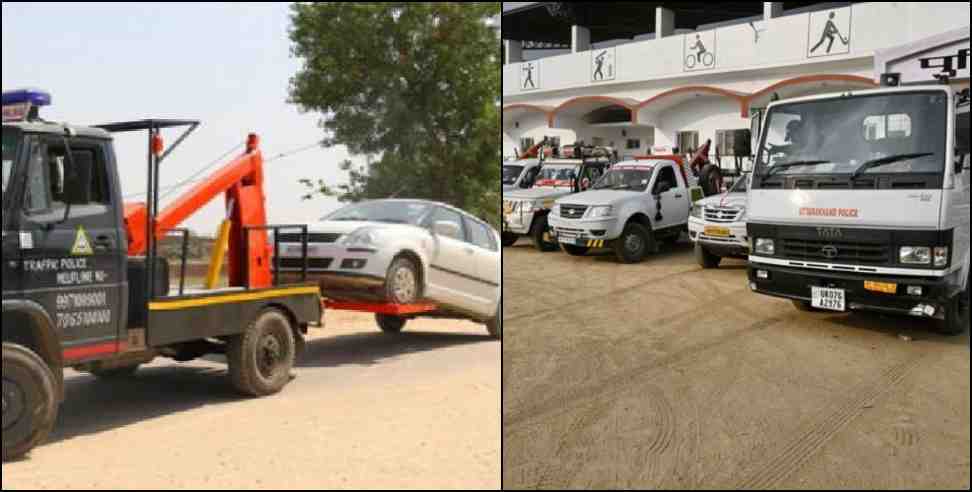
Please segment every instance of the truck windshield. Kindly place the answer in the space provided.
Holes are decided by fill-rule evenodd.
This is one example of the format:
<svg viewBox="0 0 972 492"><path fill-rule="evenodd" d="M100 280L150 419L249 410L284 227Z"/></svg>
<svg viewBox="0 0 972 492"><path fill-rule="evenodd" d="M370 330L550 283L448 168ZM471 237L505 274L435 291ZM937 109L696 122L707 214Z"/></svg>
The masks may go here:
<svg viewBox="0 0 972 492"><path fill-rule="evenodd" d="M561 166L549 165L543 167L540 174L537 178L535 186L539 187L562 186L572 186L574 180L576 179L579 166Z"/></svg>
<svg viewBox="0 0 972 492"><path fill-rule="evenodd" d="M419 225L432 205L422 202L394 201L374 201L349 206L339 210L328 216L324 217L322 221L349 221L376 222L400 224Z"/></svg>
<svg viewBox="0 0 972 492"><path fill-rule="evenodd" d="M948 98L944 92L909 92L822 100L780 105L771 109L766 118L764 135L758 156L756 172L762 177L793 175L837 175L858 176L876 174L943 174L945 163L948 108Z"/></svg>
<svg viewBox="0 0 972 492"><path fill-rule="evenodd" d="M607 172L597 183L593 188L596 190L625 190L643 192L647 189L652 175L652 170L648 169L639 169L627 168L625 169L613 169Z"/></svg>
<svg viewBox="0 0 972 492"><path fill-rule="evenodd" d="M19 140L19 132L14 129L5 127L2 131L2 192L5 194L12 172L18 144Z"/></svg>
<svg viewBox="0 0 972 492"><path fill-rule="evenodd" d="M502 185L514 185L521 174L524 168L523 166L508 165L504 165L502 171Z"/></svg>

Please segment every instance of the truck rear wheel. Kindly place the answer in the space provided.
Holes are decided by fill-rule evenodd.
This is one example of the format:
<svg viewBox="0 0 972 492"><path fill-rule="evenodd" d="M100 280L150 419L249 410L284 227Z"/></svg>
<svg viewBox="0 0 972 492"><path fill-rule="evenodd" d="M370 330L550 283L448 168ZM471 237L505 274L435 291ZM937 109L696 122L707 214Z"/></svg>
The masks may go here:
<svg viewBox="0 0 972 492"><path fill-rule="evenodd" d="M57 416L58 405L55 393L55 377L45 362L36 354L22 346L4 343L2 349L2 437L3 443L2 460L6 462L23 456L46 439L54 427Z"/></svg>
<svg viewBox="0 0 972 492"><path fill-rule="evenodd" d="M941 334L949 336L955 336L963 334L969 328L970 316L968 290L968 285L965 291L959 294L952 299L946 307L945 319L938 322L938 330Z"/></svg>
<svg viewBox="0 0 972 492"><path fill-rule="evenodd" d="M542 252L548 252L557 251L558 243L550 240L550 236L547 217L543 216L535 220L530 235L535 248Z"/></svg>
<svg viewBox="0 0 972 492"><path fill-rule="evenodd" d="M519 238L515 234L509 233L503 233L501 239L503 248L511 247L515 245Z"/></svg>
<svg viewBox="0 0 972 492"><path fill-rule="evenodd" d="M718 268L721 263L722 259L721 257L714 255L707 251L702 244L697 242L695 245L695 256L698 263L703 269L711 269Z"/></svg>
<svg viewBox="0 0 972 492"><path fill-rule="evenodd" d="M264 310L242 335L235 336L230 339L227 349L230 379L234 387L246 396L261 397L278 393L291 379L291 373L296 359L296 345L293 329L288 318L277 309Z"/></svg>
<svg viewBox="0 0 972 492"><path fill-rule="evenodd" d="M615 253L619 261L623 263L630 264L641 262L649 251L655 251L655 241L652 232L641 224L632 222L626 225L620 238L614 244Z"/></svg>
<svg viewBox="0 0 972 492"><path fill-rule="evenodd" d="M395 316L380 314L376 314L376 322L381 330L386 333L400 333L408 321L404 318Z"/></svg>
<svg viewBox="0 0 972 492"><path fill-rule="evenodd" d="M589 252L590 248L586 247L566 244L561 244L561 246L566 253L572 256L585 256Z"/></svg>

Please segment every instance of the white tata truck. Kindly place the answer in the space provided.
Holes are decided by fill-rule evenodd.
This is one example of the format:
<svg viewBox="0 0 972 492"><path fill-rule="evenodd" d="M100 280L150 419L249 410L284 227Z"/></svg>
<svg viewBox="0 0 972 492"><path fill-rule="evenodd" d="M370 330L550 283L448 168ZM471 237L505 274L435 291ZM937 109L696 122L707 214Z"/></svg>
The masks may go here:
<svg viewBox="0 0 972 492"><path fill-rule="evenodd" d="M969 89L957 94L949 85L934 86L898 87L810 97L773 103L767 110L749 195L748 234L752 243L748 275L751 289L757 293L789 299L801 310L857 311L866 310L931 319L942 334L961 334L969 327L970 214L969 123Z"/></svg>
<svg viewBox="0 0 972 492"><path fill-rule="evenodd" d="M573 256L583 256L595 249L612 248L621 263L638 263L648 254L657 252L660 242L676 242L687 229L690 210L694 202L704 196L694 177L690 178L676 157L622 162L612 167L589 191L562 198L555 203L548 220L554 234L564 251Z"/></svg>

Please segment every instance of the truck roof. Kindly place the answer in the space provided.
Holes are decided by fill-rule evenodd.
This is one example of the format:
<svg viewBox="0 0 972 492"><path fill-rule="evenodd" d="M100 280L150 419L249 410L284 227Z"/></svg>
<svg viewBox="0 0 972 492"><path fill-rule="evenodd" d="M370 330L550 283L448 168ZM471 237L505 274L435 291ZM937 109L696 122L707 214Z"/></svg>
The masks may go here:
<svg viewBox="0 0 972 492"><path fill-rule="evenodd" d="M93 127L79 126L42 121L30 121L26 122L12 122L3 124L3 128L15 128L27 133L57 135L59 136L64 135L65 128L69 128L78 136L97 139L108 140L112 139L112 134L103 129Z"/></svg>

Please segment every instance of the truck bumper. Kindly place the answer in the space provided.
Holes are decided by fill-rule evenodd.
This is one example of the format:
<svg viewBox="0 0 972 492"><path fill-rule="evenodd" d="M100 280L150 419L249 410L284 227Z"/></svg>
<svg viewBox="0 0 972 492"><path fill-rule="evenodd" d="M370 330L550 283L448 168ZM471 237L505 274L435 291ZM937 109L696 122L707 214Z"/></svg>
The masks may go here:
<svg viewBox="0 0 972 492"><path fill-rule="evenodd" d="M617 219L569 220L563 219L552 214L547 218L553 234L561 244L574 245L584 247L608 247L610 242L618 238L622 232Z"/></svg>
<svg viewBox="0 0 972 492"><path fill-rule="evenodd" d="M751 291L760 294L809 303L812 299L812 287L842 288L845 292L846 307L848 311L870 311L927 318L944 319L945 306L958 292L958 288L951 278L900 277L817 271L761 264L751 261L748 267L748 275ZM897 285L897 290L894 294L871 291L865 288L866 281ZM921 288L921 295L909 295L908 288ZM931 315L928 306L934 309Z"/></svg>
<svg viewBox="0 0 972 492"><path fill-rule="evenodd" d="M747 257L749 253L749 244L746 223L707 224L702 220L692 217L689 220L689 236L692 241L704 245L705 249L711 253L723 257Z"/></svg>

